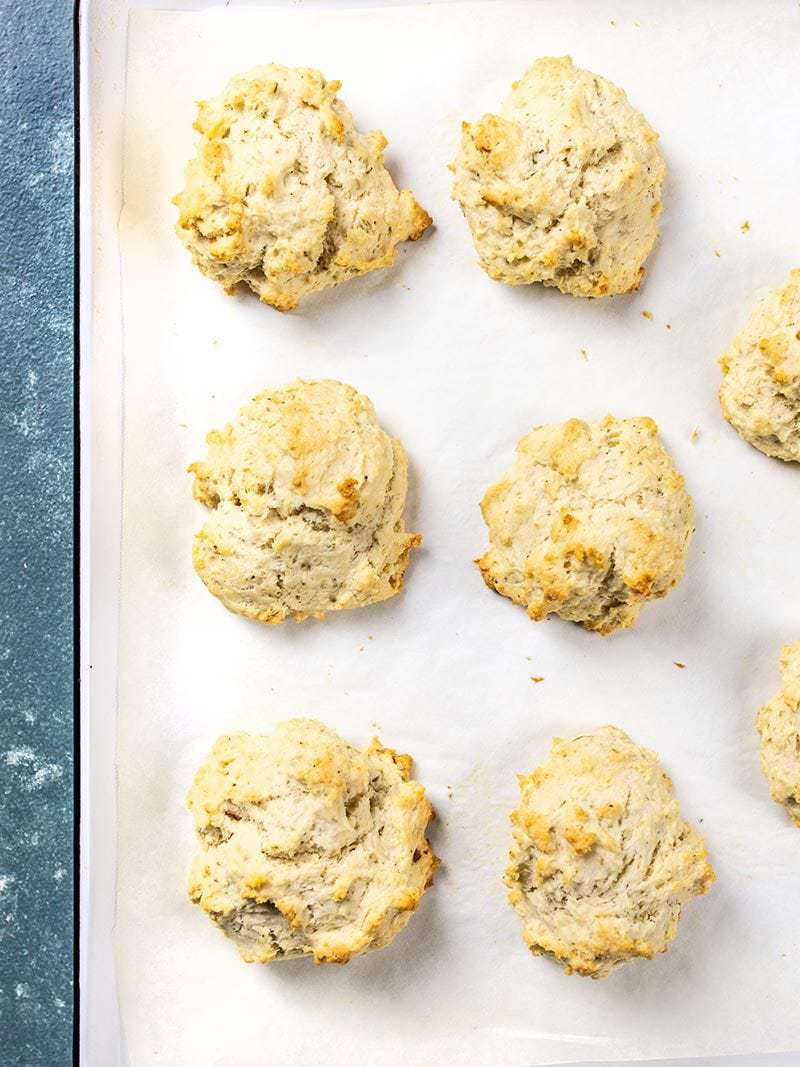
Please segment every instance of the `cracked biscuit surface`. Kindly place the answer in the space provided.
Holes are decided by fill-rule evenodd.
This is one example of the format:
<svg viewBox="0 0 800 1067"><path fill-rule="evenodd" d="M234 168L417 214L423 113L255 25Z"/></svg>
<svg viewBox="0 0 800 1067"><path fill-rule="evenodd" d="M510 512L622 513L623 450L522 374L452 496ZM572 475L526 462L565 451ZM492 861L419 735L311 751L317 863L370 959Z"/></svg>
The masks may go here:
<svg viewBox="0 0 800 1067"><path fill-rule="evenodd" d="M202 848L190 870L189 895L234 942L245 962L265 962L310 955L316 963L344 963L356 955L387 945L405 926L431 881L437 861L424 834L433 813L422 786L410 778L412 759L382 746L377 739L362 753L318 721L297 719L282 723L268 735L237 733L220 737L195 778L187 800Z"/></svg>
<svg viewBox="0 0 800 1067"><path fill-rule="evenodd" d="M768 782L773 799L784 807L793 821L800 827L800 641L782 646L780 657L782 684L781 691L758 711L756 723L761 739L761 767Z"/></svg>
<svg viewBox="0 0 800 1067"><path fill-rule="evenodd" d="M401 590L410 550L421 542L420 535L406 532L403 515L407 489L407 461L401 442L382 431L370 400L351 387L333 380L297 380L285 388L261 393L241 409L235 422L208 434L208 458L191 465L194 497L212 510L208 519L194 539L193 566L210 591L232 611L265 623L280 623L292 615L296 620L375 603L396 595Z"/></svg>
<svg viewBox="0 0 800 1067"><path fill-rule="evenodd" d="M495 280L511 284L542 283L578 297L601 297L638 289L644 264L657 238L665 164L657 146L657 136L642 115L630 105L624 92L602 77L575 67L569 57L539 59L513 87L498 115L486 114L477 123L463 123L460 151L453 166L455 177L453 193L467 219L482 268Z"/></svg>
<svg viewBox="0 0 800 1067"><path fill-rule="evenodd" d="M293 309L304 295L393 264L397 243L419 238L432 221L408 190L398 191L383 163L383 151L387 143L380 130L362 136L354 127L350 113L336 95L341 83L326 80L319 71L270 64L233 78L220 96L199 105L195 127L202 136L196 155L186 166L185 189L174 198L180 212L176 230L200 270L230 291L243 282L266 303L281 310Z"/></svg>
<svg viewBox="0 0 800 1067"><path fill-rule="evenodd" d="M565 973L604 978L617 966L635 957L651 958L666 949L676 933L682 905L694 896L705 894L715 878L700 834L683 820L669 780L655 753L634 743L622 730L610 725L568 741L555 739L548 762L527 776L520 776L520 805L512 814L513 838L505 880L509 888L508 899L522 920L524 940L534 954L547 954L564 965Z"/></svg>
<svg viewBox="0 0 800 1067"><path fill-rule="evenodd" d="M610 416L591 424L577 419L537 427L517 444L515 464L486 493L480 506L491 537L489 550L476 562L488 586L526 608L530 618L539 622L552 613L604 634L633 625L646 602L666 595L681 579L694 522L694 508L680 475L658 439L656 423L647 417L618 420Z"/></svg>
<svg viewBox="0 0 800 1067"><path fill-rule="evenodd" d="M723 378L719 394L723 414L744 440L767 455L787 461L800 462L800 269L794 269L784 285L773 290L756 305L747 324L720 360Z"/></svg>

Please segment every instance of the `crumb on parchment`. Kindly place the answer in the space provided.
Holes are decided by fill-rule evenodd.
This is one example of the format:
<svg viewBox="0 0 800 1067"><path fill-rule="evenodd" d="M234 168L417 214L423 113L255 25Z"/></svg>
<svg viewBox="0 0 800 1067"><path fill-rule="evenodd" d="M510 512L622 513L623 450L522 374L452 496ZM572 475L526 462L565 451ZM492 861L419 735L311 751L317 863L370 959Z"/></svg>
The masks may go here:
<svg viewBox="0 0 800 1067"><path fill-rule="evenodd" d="M750 231L750 224L748 220L746 220L740 225L740 230L742 233L746 233Z"/></svg>
<svg viewBox="0 0 800 1067"><path fill-rule="evenodd" d="M685 669L686 665L687 664L678 661L674 661L674 665L679 669Z"/></svg>
<svg viewBox="0 0 800 1067"><path fill-rule="evenodd" d="M652 320L653 318L653 314L652 312L647 310L643 310L641 313L642 317L647 318L645 319Z"/></svg>

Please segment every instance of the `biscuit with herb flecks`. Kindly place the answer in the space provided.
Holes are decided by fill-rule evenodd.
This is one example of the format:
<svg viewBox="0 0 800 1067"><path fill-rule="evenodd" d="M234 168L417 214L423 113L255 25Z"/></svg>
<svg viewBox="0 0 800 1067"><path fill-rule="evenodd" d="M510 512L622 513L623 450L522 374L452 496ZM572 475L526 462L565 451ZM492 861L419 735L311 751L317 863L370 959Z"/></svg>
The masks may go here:
<svg viewBox="0 0 800 1067"><path fill-rule="evenodd" d="M606 79L574 66L570 57L538 59L513 88L498 114L487 114L474 123L463 123L460 151L452 168L455 175L453 194L464 212L482 268L495 280L515 285L539 282L580 297L602 297L637 290L644 271L644 264L657 238L665 164L657 146L657 136L640 112L632 107L623 91Z"/></svg>
<svg viewBox="0 0 800 1067"><path fill-rule="evenodd" d="M566 741L555 739L548 761L527 776L520 776L520 804L512 814L513 840L506 877L509 901L522 919L523 938L534 955L545 954L563 964L565 971L595 978L607 977L615 967L639 956L648 959L664 951L675 936L683 905L694 896L705 894L715 878L700 834L682 819L670 782L655 753L634 743L621 729L608 726Z"/></svg>
<svg viewBox="0 0 800 1067"><path fill-rule="evenodd" d="M723 378L719 394L723 414L744 440L767 455L787 461L800 462L800 269L792 270L785 285L773 290L756 305L746 325L720 360Z"/></svg>
<svg viewBox="0 0 800 1067"><path fill-rule="evenodd" d="M188 894L235 943L244 961L265 963L308 955L317 963L345 963L354 956L389 944L406 925L429 885L438 862L424 834L433 813L422 786L410 777L412 759L384 747L376 740L361 752L318 721L296 719L280 724L271 735L237 733L220 737L197 774L187 800L202 848L191 867Z"/></svg>
<svg viewBox="0 0 800 1067"><path fill-rule="evenodd" d="M233 78L220 96L199 105L195 127L202 136L195 158L187 164L184 190L173 199L180 212L176 230L200 270L231 292L241 283L253 290L266 303L282 311L293 309L304 296L393 263L397 244L419 238L432 221L407 189L399 192L384 165L385 136L377 130L363 136L355 129L350 112L336 95L341 83L327 80L319 71L270 64Z"/></svg>
<svg viewBox="0 0 800 1067"><path fill-rule="evenodd" d="M782 646L780 657L782 690L759 710L756 723L761 739L761 766L770 788L773 799L784 807L792 820L800 827L800 641Z"/></svg>
<svg viewBox="0 0 800 1067"><path fill-rule="evenodd" d="M407 461L402 444L381 429L371 401L351 387L333 380L297 380L285 388L262 392L241 409L234 423L209 433L207 458L188 467L195 477L193 496L211 510L208 519L193 540L194 568L210 591L232 611L265 623L280 623L287 619L322 618L326 613L369 605L399 594L411 549L420 543L420 536L406 531L404 515L407 487Z"/></svg>
<svg viewBox="0 0 800 1067"><path fill-rule="evenodd" d="M489 531L490 549L476 561L487 585L526 609L530 618L539 622L552 613L603 634L634 625L646 602L665 596L681 578L694 525L694 508L681 476L657 436L657 425L648 417L617 420L611 416L589 423L573 418L562 424L538 426L518 443L515 464L486 493L480 506Z"/></svg>

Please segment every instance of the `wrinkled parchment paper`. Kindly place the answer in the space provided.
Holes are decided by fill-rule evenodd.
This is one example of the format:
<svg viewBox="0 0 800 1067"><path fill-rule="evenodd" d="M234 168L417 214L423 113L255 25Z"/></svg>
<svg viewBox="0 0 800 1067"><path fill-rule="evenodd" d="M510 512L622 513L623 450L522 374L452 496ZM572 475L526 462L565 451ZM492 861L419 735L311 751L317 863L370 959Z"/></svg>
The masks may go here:
<svg viewBox="0 0 800 1067"><path fill-rule="evenodd" d="M785 1050L800 1047L800 835L772 802L759 771L754 713L778 687L778 645L800 635L800 470L762 456L739 439L717 412L718 357L762 293L800 262L796 185L800 171L800 13L795 3L586 3L561 1L356 9L215 10L201 14L137 12L130 23L122 235L125 344L124 530L119 711L119 869L117 943L124 1027L134 1067L239 1067L382 1064L523 1065L566 1061ZM219 733L239 729L259 732L292 715L317 716L360 745L377 732L385 743L410 753L440 815L432 839L445 864L408 928L391 947L338 968L291 962L267 968L243 965L234 949L185 898L186 869L195 844L184 798L194 771ZM403 438L411 463L410 527L425 534L401 597L374 608L280 628L265 628L227 613L192 573L189 546L204 517L184 468L203 453L204 434L229 420L249 396L298 376L340 378L370 395L386 429ZM194 101L218 91L233 73L270 60L317 67L336 78L361 130L379 126L389 138L388 166L434 216L436 229L400 254L397 266L308 300L298 312L283 316L244 294L231 298L198 274L172 231L184 162L194 148ZM460 122L498 106L512 81L539 55L564 54L621 84L659 132L669 168L662 236L638 295L586 302L534 287L502 287L482 274L449 187ZM571 977L525 950L501 882L519 773L542 761L553 735L569 735L611 721L660 752L687 817L701 824L719 878L710 895L687 906L678 937L666 957L633 963L602 983ZM697 503L698 522L685 579L669 598L646 609L636 629L605 639L556 620L535 626L520 608L486 590L472 561L486 544L478 499L511 461L515 442L536 423L612 413L655 417Z"/></svg>

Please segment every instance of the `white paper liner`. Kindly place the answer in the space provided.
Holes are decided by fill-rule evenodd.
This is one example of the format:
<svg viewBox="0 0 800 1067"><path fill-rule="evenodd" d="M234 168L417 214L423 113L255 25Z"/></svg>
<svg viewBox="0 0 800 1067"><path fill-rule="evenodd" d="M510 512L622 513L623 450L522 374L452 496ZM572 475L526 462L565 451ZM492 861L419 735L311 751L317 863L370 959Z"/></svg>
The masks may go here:
<svg viewBox="0 0 800 1067"><path fill-rule="evenodd" d="M795 3L586 3L560 1L356 9L217 10L196 14L137 11L130 22L122 241L126 378L119 758L119 869L117 943L124 1027L134 1066L257 1067L264 1065L509 1065L783 1050L800 1047L800 835L772 802L759 771L754 711L778 687L777 647L800 636L799 471L748 448L718 414L716 361L760 295L798 264L797 183L800 166L799 18ZM238 729L261 731L294 714L320 718L359 745L377 732L385 743L411 754L439 814L433 844L445 863L419 912L393 946L338 968L299 962L249 968L185 895L186 870L195 845L184 797L195 769L219 734ZM411 463L410 527L425 534L402 596L380 606L280 629L263 627L227 613L193 574L189 548L204 511L192 501L187 463L203 455L205 432L230 420L249 396L297 377L338 377L371 396L385 428L403 438ZM380 127L389 139L388 166L435 218L436 230L401 252L396 265L279 314L245 294L230 298L195 270L173 231L184 163L194 149L194 101L219 91L231 74L270 60L319 68L336 79L360 129ZM538 56L563 54L622 85L660 134L669 169L662 236L639 294L602 301L579 301L541 287L502 287L482 274L449 183L461 121L498 106L510 84ZM719 879L707 898L690 903L668 955L628 965L603 982L571 977L526 951L501 883L517 779L545 757L552 735L570 735L610 721L661 753L687 817L701 823ZM654 416L697 503L698 523L685 580L666 600L646 608L636 629L604 639L557 620L538 625L484 586L472 561L486 545L477 501L511 461L515 443L533 424L609 413Z"/></svg>

